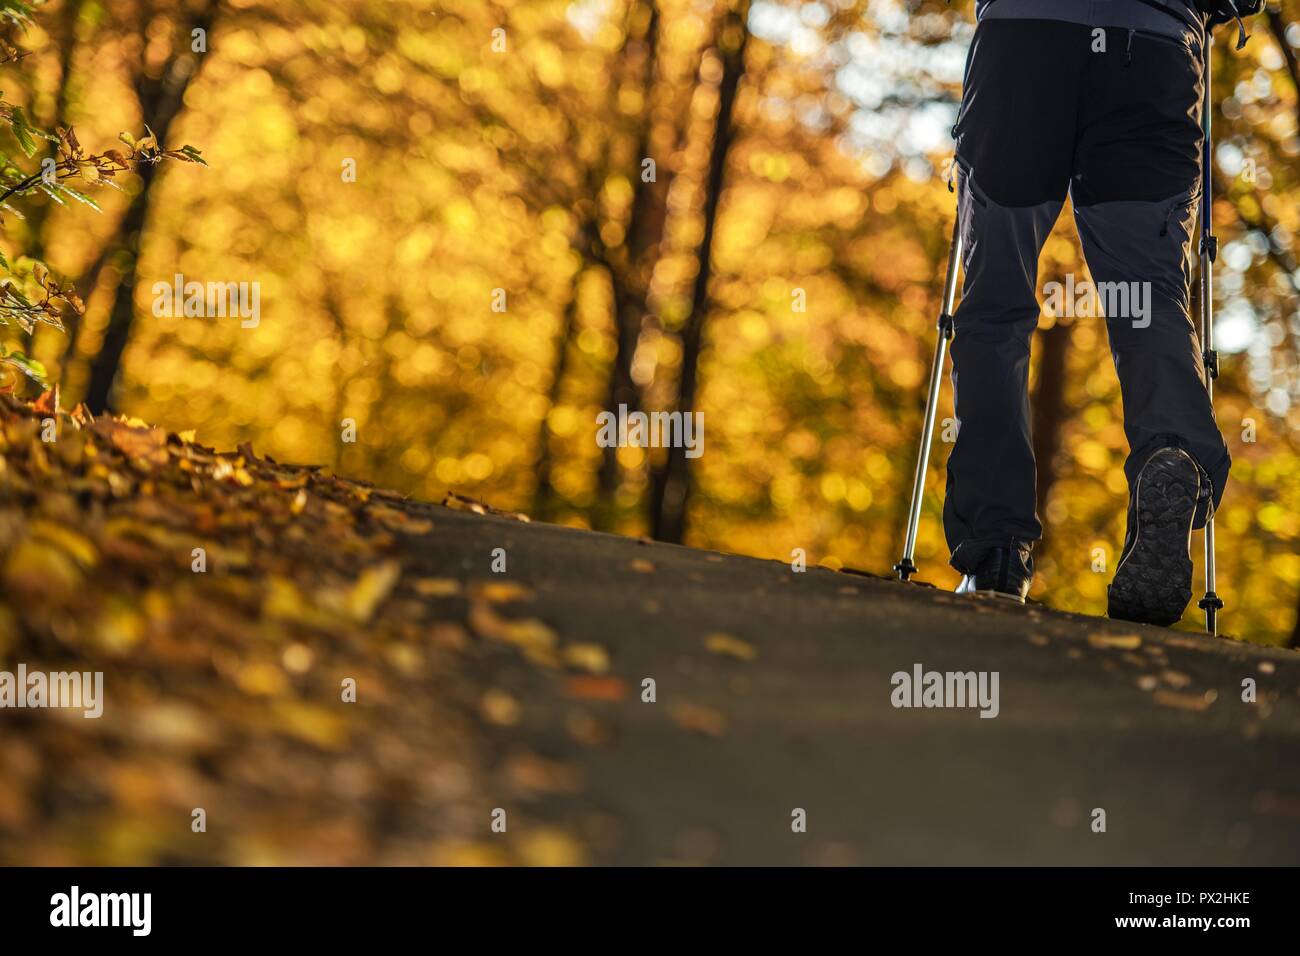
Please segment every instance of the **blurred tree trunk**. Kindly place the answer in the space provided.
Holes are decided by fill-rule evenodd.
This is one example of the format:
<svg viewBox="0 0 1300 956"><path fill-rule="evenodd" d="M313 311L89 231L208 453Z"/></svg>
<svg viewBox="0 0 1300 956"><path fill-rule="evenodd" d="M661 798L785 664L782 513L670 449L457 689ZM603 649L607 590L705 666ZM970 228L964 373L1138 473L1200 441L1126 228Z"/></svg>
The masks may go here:
<svg viewBox="0 0 1300 956"><path fill-rule="evenodd" d="M134 317L134 292L137 262L141 235L146 224L151 203L151 188L158 169L154 166L144 166L138 170L141 182L140 191L133 197L119 228L119 238L115 244L114 257L122 266L110 311L110 318L99 352L91 361L89 381L83 402L97 415L108 410L111 390L115 381Z"/></svg>
<svg viewBox="0 0 1300 956"><path fill-rule="evenodd" d="M635 166L630 172L634 193L623 244L602 254L611 282L616 349L606 386L603 408L616 412L620 404L628 407L629 412L641 408L641 392L633 377L633 362L646 316L649 279L666 217L667 180L660 182L658 163L652 181L647 181L642 162L650 157L653 119L651 106L656 79L660 21L659 5L652 0L638 9L645 11L645 26L637 41L628 43L627 54L634 60L638 81L643 90L642 109L637 119L636 145L632 155ZM604 448L597 480L597 501L592 517L593 526L601 530L613 527L616 511L615 499L621 471L617 458L618 447Z"/></svg>
<svg viewBox="0 0 1300 956"><path fill-rule="evenodd" d="M585 266L574 275L572 292L565 307L560 329L555 338L555 353L553 371L548 392L547 411L557 408L561 400L563 382L567 372L569 350L576 326L581 284L586 272ZM548 415L544 413L538 427L538 453L535 468L537 479L530 515L539 520L553 520L557 512L557 498L553 481L553 460L550 448Z"/></svg>
<svg viewBox="0 0 1300 956"><path fill-rule="evenodd" d="M1037 505L1040 516L1044 513L1051 491L1058 476L1056 462L1061 444L1061 432L1066 416L1064 392L1068 351L1073 326L1057 318L1055 325L1037 332L1039 355L1038 377L1032 400L1032 441L1036 467Z"/></svg>
<svg viewBox="0 0 1300 956"><path fill-rule="evenodd" d="M120 264L119 280L110 309L109 321L100 350L90 363L90 375L84 402L97 415L109 408L112 389L119 370L134 318L134 295L142 234L148 223L159 167L146 165L139 168L140 187L131 199L106 258L116 259ZM178 44L156 78L149 75L142 64L137 71L135 88L143 122L152 129L160 146L165 144L171 125L182 109L184 93L198 72L201 54L192 53L189 40L194 30L203 29L205 36L210 34L221 0L208 0L183 31ZM68 359L74 345L70 336Z"/></svg>
<svg viewBox="0 0 1300 956"><path fill-rule="evenodd" d="M724 188L727 162L734 135L733 114L738 88L745 71L745 51L749 40L748 19L750 0L733 0L719 28L717 48L722 60L722 74L719 84L719 102L708 169L703 214L704 228L699 247L699 268L694 281L691 308L681 331L682 361L676 409L683 417L693 413L698 391L698 368L707 317L711 307L709 288L712 272L712 246L721 194ZM659 540L680 543L684 538L691 485L691 476L685 449L680 442L669 448L663 465L655 470L652 477L651 518L652 536Z"/></svg>
<svg viewBox="0 0 1300 956"><path fill-rule="evenodd" d="M348 331L343 309L343 296L339 291L342 280L335 274L330 273L324 277L325 290L322 297L323 310L329 318L334 337L341 353L348 340ZM327 433L341 435L342 421L346 417L346 394L350 377L340 373L333 376L334 391L330 419L326 424ZM335 443L331 466L337 473L343 471L343 460L344 444L340 441Z"/></svg>

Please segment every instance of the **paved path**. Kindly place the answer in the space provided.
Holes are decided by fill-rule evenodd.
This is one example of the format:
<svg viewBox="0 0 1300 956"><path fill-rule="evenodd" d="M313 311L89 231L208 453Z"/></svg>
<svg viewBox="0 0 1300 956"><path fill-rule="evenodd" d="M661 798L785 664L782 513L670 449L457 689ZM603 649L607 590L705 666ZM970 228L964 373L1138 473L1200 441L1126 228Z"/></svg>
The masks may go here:
<svg viewBox="0 0 1300 956"><path fill-rule="evenodd" d="M577 835L590 862L756 864L1300 864L1300 654L1160 629L952 595L920 586L771 562L433 508L434 532L411 541L407 570L468 581L506 580L529 587L534 597L510 609L547 623L566 643L602 645L609 653L608 678L586 679L528 662L512 647L469 661L467 679L500 688L520 704L516 719L488 732L500 755L522 746L545 761L527 816ZM922 671L998 673L998 714L981 719L978 709L895 708L891 674ZM488 567L493 549L505 548L508 573L494 576ZM655 680L655 703L641 701L643 679ZM1241 700L1246 678L1257 682L1256 703ZM806 813L806 833L791 831L796 808ZM1105 833L1092 830L1096 808L1105 811Z"/></svg>

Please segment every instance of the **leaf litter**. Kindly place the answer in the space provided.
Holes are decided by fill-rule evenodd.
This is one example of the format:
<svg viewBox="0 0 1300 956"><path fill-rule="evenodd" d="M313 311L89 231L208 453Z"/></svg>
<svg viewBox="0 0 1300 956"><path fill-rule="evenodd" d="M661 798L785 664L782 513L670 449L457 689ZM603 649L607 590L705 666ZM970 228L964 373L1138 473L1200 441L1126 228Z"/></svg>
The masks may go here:
<svg viewBox="0 0 1300 956"><path fill-rule="evenodd" d="M439 535L437 508L310 466L282 464L247 447L224 453L139 421L63 409L51 391L31 404L0 392L0 655L35 670L103 671L105 708L100 720L66 720L63 711L7 713L0 741L0 865L303 864L423 864L452 861L565 864L585 859L581 841L561 829L520 826L529 816L529 794L571 792L582 784L575 770L517 747L506 761L483 743L485 736L524 719L518 697L464 666L494 646L540 669L559 697L601 708L630 696L601 645L566 641L527 607L533 591L514 582L471 582L414 568L405 538ZM510 828L521 835L484 844L484 794L519 793ZM604 718L587 717L570 731L593 741L609 737ZM448 507L527 520L453 493ZM190 831L192 808L205 807L212 832L203 837ZM43 441L41 418L56 419L56 441ZM354 682L356 703L343 701L344 682Z"/></svg>

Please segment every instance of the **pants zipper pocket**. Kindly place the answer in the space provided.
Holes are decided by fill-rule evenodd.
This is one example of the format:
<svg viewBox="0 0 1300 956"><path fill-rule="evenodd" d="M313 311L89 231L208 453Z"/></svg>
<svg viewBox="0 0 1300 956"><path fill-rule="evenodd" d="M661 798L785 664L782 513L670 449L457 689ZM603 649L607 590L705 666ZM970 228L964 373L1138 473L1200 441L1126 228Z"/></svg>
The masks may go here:
<svg viewBox="0 0 1300 956"><path fill-rule="evenodd" d="M968 192L974 202L982 208L987 208L988 203L981 195L975 184L970 166L958 156L954 156L954 169L960 173L960 181L965 183Z"/></svg>
<svg viewBox="0 0 1300 956"><path fill-rule="evenodd" d="M1129 40L1129 55L1131 60L1131 49L1132 39L1136 37L1175 48L1194 56L1199 56L1199 49L1196 45L1190 46L1182 39L1158 32L1134 28L1128 30Z"/></svg>
<svg viewBox="0 0 1300 956"><path fill-rule="evenodd" d="M1181 210L1187 210L1200 199L1200 189L1193 189L1187 199L1179 201L1173 204L1166 213L1164 219L1159 235L1161 237L1168 235L1169 225L1171 219L1175 213Z"/></svg>

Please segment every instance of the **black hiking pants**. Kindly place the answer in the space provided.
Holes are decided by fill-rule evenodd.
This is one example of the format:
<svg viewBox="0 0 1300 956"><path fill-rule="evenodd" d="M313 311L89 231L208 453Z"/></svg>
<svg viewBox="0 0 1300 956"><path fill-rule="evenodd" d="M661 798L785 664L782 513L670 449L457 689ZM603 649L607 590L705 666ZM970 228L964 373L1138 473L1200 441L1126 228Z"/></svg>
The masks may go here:
<svg viewBox="0 0 1300 956"><path fill-rule="evenodd" d="M1190 283L1199 234L1202 62L1200 38L1044 19L989 19L978 25L969 57L956 135L959 219L963 241L964 284L951 348L958 435L948 462L944 522L953 567L968 573L992 546L1030 546L1040 538L1027 389L1031 338L1039 316L1037 264L1042 247L1069 195L1119 377L1129 455L1124 469L1131 487L1150 453L1172 444L1188 450L1208 478L1211 491L1199 507L1195 526L1202 527L1211 499L1217 507L1231 463L1204 386L1201 343L1190 313ZM1062 294L1056 304L1074 305Z"/></svg>

